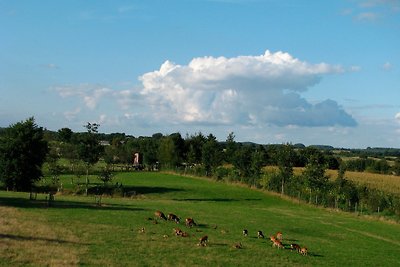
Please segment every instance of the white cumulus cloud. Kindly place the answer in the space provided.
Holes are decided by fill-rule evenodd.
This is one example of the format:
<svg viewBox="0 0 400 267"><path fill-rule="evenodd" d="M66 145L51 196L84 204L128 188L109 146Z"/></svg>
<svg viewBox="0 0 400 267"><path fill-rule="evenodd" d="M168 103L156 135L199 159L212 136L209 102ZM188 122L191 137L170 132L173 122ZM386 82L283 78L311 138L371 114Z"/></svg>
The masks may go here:
<svg viewBox="0 0 400 267"><path fill-rule="evenodd" d="M400 112L395 115L395 119L399 122L400 122Z"/></svg>
<svg viewBox="0 0 400 267"><path fill-rule="evenodd" d="M231 58L221 57L205 57L195 58L186 65L180 65L167 61L161 65L159 70L143 74L139 79L142 83L141 96L151 110L153 117L160 121L183 124L239 124L243 125L262 124L310 126L330 126L335 125L352 126L356 125L356 121L333 100L326 100L316 104L311 104L299 94L320 82L323 75L345 72L342 67L331 65L325 63L313 64L297 59L287 53L279 52L273 53L266 51L264 55L254 56L240 56Z"/></svg>
<svg viewBox="0 0 400 267"><path fill-rule="evenodd" d="M82 84L77 86L59 86L53 89L60 94L60 96L64 98L69 97L78 97L83 100L86 106L90 109L95 109L99 101L104 97L111 93L113 91L110 89L105 87L92 85L88 84Z"/></svg>

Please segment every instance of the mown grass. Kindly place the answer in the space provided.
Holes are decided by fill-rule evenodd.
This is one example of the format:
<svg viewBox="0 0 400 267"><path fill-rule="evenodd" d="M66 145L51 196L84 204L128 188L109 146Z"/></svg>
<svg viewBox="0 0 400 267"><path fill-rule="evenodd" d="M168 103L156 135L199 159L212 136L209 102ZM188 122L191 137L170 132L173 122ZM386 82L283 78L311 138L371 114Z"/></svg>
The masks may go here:
<svg viewBox="0 0 400 267"><path fill-rule="evenodd" d="M45 195L38 195L38 200L29 200L27 193L0 192L1 225L0 232L0 265L7 266L81 265L96 266L249 266L373 266L400 266L400 226L340 212L335 212L286 200L270 194L236 185L231 185L197 178L183 177L169 174L136 172L118 174L113 180L138 192L135 198L119 198L103 197L102 206L96 205L93 197L65 195L56 195L56 200L51 207L46 206ZM283 244L297 243L309 248L309 255L305 257L287 249L281 250L272 247L269 240L256 238L257 230L262 230L266 237L280 231L284 234ZM199 226L191 228L164 221L154 224L154 210L175 213L182 218L193 217ZM191 234L186 238L174 236L172 230L176 226ZM197 246L198 240L203 235L209 235L209 245L205 247ZM242 243L243 249L236 249L231 246L238 242ZM248 228L249 236L244 238L241 231ZM63 181L68 184L68 177L62 177ZM145 233L138 231L144 227ZM42 229L38 233L33 229Z"/></svg>

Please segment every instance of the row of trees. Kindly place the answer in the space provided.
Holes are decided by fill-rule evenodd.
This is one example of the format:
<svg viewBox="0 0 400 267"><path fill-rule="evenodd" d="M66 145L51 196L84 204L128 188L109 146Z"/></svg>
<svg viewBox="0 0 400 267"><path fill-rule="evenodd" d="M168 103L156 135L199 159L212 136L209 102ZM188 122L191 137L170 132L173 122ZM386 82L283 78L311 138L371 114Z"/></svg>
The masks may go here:
<svg viewBox="0 0 400 267"><path fill-rule="evenodd" d="M373 173L387 174L391 174L400 175L400 161L396 160L392 165L385 159L379 159L364 157L365 158L354 159L346 161L346 169L350 171L356 171L361 172L365 171Z"/></svg>
<svg viewBox="0 0 400 267"><path fill-rule="evenodd" d="M219 142L213 134L206 136L200 132L183 138L180 133L165 135L158 133L150 137L135 137L118 134L105 135L98 133L99 124L86 123L85 132L75 133L67 127L55 132L48 133L36 125L33 117L23 122L17 123L4 130L0 135L0 179L8 189L29 191L34 183L42 177L42 164L47 161L48 170L54 179L62 172L71 172L82 171L77 167L83 165L87 178L92 166L102 158L109 168L101 174L105 182L110 176L108 171L119 165L128 170L132 165L133 153L139 152L143 158L143 165L151 171L156 166L166 169L232 181L237 181L306 200L312 203L346 209L364 208L375 212L377 204L380 211L387 210L400 214L399 196L385 194L362 186L358 186L345 178L345 170L366 162L365 166L379 166L384 169L385 164L378 161L348 161L344 163L327 150L321 150L314 147L300 147L289 144L279 145L262 145L236 142L234 134L230 133L224 142ZM332 181L324 174L327 168L339 170L337 180ZM60 157L69 160L68 169L59 165ZM305 167L302 175L294 175L293 167ZM110 144L101 145L100 138L104 140L106 136ZM269 171L264 171L266 165L277 166Z"/></svg>

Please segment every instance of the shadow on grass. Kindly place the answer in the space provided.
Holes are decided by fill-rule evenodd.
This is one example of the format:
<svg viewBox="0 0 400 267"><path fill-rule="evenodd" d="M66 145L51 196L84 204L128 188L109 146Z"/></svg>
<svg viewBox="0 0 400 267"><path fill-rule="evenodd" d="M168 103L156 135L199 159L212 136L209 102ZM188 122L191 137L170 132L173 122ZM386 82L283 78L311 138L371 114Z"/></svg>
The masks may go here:
<svg viewBox="0 0 400 267"><path fill-rule="evenodd" d="M162 194L167 193L185 191L182 189L155 186L151 187L141 186L130 186L100 185L96 185L88 187L88 194L93 195L110 195L119 194L125 196L132 196L148 194ZM84 194L85 190L84 186L81 186L79 191L76 193L80 194Z"/></svg>
<svg viewBox="0 0 400 267"><path fill-rule="evenodd" d="M68 241L64 240L47 238L39 237L25 236L9 234L1 234L0 232L0 239L6 238L19 241L42 241L55 243L62 244L73 244L84 245L88 245L90 244L77 242L72 241Z"/></svg>
<svg viewBox="0 0 400 267"><path fill-rule="evenodd" d="M172 199L175 201L196 201L203 202L201 201L208 202L226 202L243 201L259 201L262 199L243 199L225 198L184 198L182 199Z"/></svg>
<svg viewBox="0 0 400 267"><path fill-rule="evenodd" d="M311 257L325 257L322 255L310 252L307 254L307 255Z"/></svg>
<svg viewBox="0 0 400 267"><path fill-rule="evenodd" d="M114 204L106 204L98 205L94 202L80 202L74 201L56 200L52 201L50 207L48 201L44 200L30 200L26 198L0 197L0 205L21 208L52 208L61 209L78 209L76 208L85 209L105 210L122 211L139 211L145 209L140 208L132 207L128 205Z"/></svg>

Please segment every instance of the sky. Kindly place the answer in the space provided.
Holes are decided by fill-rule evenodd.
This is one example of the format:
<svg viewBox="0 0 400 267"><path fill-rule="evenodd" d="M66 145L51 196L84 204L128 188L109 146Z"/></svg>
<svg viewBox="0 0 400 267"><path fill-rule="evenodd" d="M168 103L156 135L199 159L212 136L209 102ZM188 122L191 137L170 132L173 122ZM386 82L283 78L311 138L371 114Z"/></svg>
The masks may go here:
<svg viewBox="0 0 400 267"><path fill-rule="evenodd" d="M0 0L0 127L6 127L33 116L39 126L56 131L65 127L82 133L87 122L100 124L99 132L110 133L120 132L135 136L150 136L154 133L171 134L179 131L183 137L201 132L205 135L212 133L221 141L225 140L230 132L234 133L236 141L248 141L262 144L301 143L308 145L329 145L346 148L387 147L400 148L400 0L203 0L89 1L63 0L56 1L12 0Z"/></svg>

